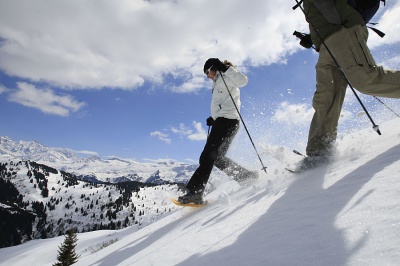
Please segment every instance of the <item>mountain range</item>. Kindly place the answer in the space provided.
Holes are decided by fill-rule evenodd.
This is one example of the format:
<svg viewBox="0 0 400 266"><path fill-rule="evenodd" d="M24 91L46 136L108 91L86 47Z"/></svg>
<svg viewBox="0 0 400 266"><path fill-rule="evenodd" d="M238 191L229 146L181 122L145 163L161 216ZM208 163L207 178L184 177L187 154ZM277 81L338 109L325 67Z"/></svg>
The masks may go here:
<svg viewBox="0 0 400 266"><path fill-rule="evenodd" d="M11 159L17 159L25 161L32 161L52 167L75 175L80 179L98 183L105 182L116 183L130 181L136 181L146 183L152 183L161 184L165 182L178 183L185 182L191 175L197 166L169 159L163 159L146 162L140 162L130 159L126 159L115 157L107 159L102 159L96 156L84 157L80 156L77 152L67 148L60 148L48 147L36 141L14 141L4 135L0 139L0 161Z"/></svg>

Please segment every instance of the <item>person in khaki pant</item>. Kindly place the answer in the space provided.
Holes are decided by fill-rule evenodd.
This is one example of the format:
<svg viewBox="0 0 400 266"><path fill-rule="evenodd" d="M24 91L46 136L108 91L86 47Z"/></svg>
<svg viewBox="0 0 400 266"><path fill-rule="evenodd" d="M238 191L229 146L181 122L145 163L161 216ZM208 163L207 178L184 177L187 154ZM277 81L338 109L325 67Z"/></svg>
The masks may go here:
<svg viewBox="0 0 400 266"><path fill-rule="evenodd" d="M362 93L370 95L393 98L400 98L400 71L386 70L382 67L377 65L371 54L367 45L368 31L361 15L352 7L347 4L347 0L304 0L303 6L306 19L310 26L311 38L319 55L318 61L316 65L316 89L313 99L313 107L315 111L310 127L306 152L308 156L300 165L299 170L304 170L328 162L333 152L332 145L336 139L338 122L348 84L331 56L327 50L326 45L353 87ZM325 46L321 39L324 39Z"/></svg>

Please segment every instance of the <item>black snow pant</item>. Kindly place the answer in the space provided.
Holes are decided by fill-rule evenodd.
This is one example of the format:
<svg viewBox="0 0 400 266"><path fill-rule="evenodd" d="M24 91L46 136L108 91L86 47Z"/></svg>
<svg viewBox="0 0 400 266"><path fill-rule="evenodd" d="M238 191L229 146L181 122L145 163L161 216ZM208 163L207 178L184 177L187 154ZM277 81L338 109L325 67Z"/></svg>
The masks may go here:
<svg viewBox="0 0 400 266"><path fill-rule="evenodd" d="M219 117L215 120L202 153L199 160L199 166L189 181L186 187L190 192L203 193L210 176L214 164L219 169L236 180L241 180L246 178L244 177L252 173L225 156L239 128L239 120Z"/></svg>

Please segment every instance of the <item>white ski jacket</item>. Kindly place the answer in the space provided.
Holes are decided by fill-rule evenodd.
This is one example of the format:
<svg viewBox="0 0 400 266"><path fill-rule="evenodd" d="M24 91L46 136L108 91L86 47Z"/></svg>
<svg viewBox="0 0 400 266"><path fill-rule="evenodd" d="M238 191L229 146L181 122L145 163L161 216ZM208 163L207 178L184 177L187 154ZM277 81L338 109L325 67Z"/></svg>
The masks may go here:
<svg viewBox="0 0 400 266"><path fill-rule="evenodd" d="M223 80L218 71L213 82L212 94L211 111L211 115L214 120L220 117L231 119L240 119L239 115L228 92L227 88L228 87L231 94L239 111L240 111L241 102L240 101L240 92L239 88L245 86L248 82L247 76L242 73L238 71L232 66L227 69L225 73L221 73L226 83L227 87L225 85Z"/></svg>

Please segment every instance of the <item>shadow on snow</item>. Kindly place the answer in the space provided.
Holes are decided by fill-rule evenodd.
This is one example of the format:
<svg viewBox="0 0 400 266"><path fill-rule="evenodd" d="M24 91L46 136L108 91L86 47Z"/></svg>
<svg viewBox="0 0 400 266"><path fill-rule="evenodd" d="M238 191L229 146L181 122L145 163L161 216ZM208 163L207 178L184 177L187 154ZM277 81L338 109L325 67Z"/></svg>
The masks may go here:
<svg viewBox="0 0 400 266"><path fill-rule="evenodd" d="M224 258L223 265L247 265L253 261L266 265L327 265L333 262L336 265L345 265L347 260L362 247L367 239L367 235L360 239L352 249L347 248L344 234L342 230L335 227L335 222L340 213L346 205L365 184L371 180L373 176L387 166L398 160L400 145L397 145L364 164L345 176L327 189L323 188L324 178L328 165L295 177L295 181L290 185L284 195L274 202L264 215L261 215L259 219L241 234L233 244L217 251L205 255L195 254L178 265L211 265L216 262L221 262L221 257ZM250 203L257 199L251 198L246 204ZM267 197L268 192L262 194ZM368 193L361 198L368 197Z"/></svg>

